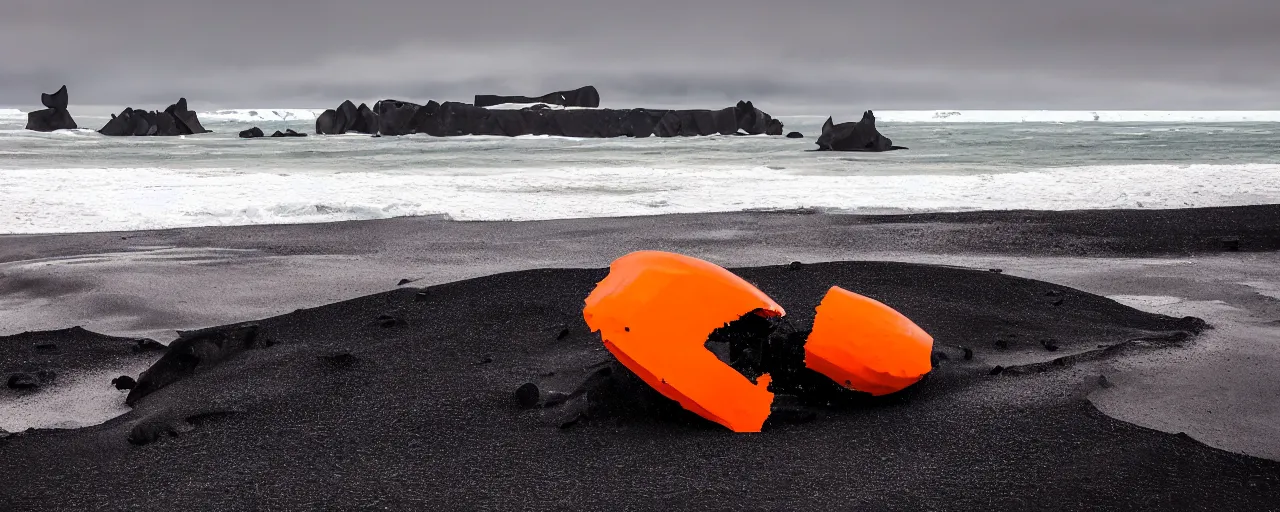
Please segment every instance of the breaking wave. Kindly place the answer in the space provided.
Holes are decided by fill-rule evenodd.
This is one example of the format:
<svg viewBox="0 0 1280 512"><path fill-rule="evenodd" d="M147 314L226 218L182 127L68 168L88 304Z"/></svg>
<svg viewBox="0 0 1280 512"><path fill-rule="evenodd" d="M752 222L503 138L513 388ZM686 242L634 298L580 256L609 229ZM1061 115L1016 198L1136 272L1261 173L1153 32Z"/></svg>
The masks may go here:
<svg viewBox="0 0 1280 512"><path fill-rule="evenodd" d="M522 220L802 208L821 208L852 212L899 211L907 212L1018 209L1176 208L1280 203L1280 164L1198 165L1117 165L1056 168L1019 172L960 175L804 175L761 167L730 169L587 168L515 169L446 175L384 174L360 171L324 174L162 169L57 169L4 171L10 184L0 189L5 218L0 233L40 233L133 230L220 225L304 223L441 214L460 220Z"/></svg>

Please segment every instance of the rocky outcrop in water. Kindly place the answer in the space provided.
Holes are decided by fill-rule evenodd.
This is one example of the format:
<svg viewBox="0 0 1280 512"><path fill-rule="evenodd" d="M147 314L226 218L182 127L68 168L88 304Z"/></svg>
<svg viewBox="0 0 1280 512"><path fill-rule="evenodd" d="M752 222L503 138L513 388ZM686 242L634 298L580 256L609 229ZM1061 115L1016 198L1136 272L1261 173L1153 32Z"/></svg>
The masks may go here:
<svg viewBox="0 0 1280 512"><path fill-rule="evenodd" d="M196 113L188 108L186 98L180 98L177 103L171 105L161 112L127 108L117 115L113 115L111 120L98 132L110 136L173 136L209 133L201 124Z"/></svg>
<svg viewBox="0 0 1280 512"><path fill-rule="evenodd" d="M255 127L239 132L239 138L260 138L267 137L264 132L264 131L257 127ZM308 136L304 133L299 133L291 129L287 129L283 132L278 130L269 136L269 138L281 138L304 137Z"/></svg>
<svg viewBox="0 0 1280 512"><path fill-rule="evenodd" d="M820 151L854 151L877 152L904 149L908 148L893 145L890 139L879 133L875 125L875 118L873 112L869 110L864 112L862 119L856 123L852 122L833 124L833 119L829 117L822 129L822 133L817 141Z"/></svg>
<svg viewBox="0 0 1280 512"><path fill-rule="evenodd" d="M371 113L376 121L377 133L384 135L406 135L414 133L412 122L417 113L422 107L416 104L392 99L386 99L375 103Z"/></svg>
<svg viewBox="0 0 1280 512"><path fill-rule="evenodd" d="M51 94L41 93L41 100L46 109L29 112L26 126L27 130L43 132L49 132L61 129L74 129L79 128L67 109L69 102L67 87L63 85L57 92Z"/></svg>
<svg viewBox="0 0 1280 512"><path fill-rule="evenodd" d="M594 86L589 85L575 90L554 92L538 97L489 95L475 95L474 105L478 107L486 107L503 104L528 104L539 103L572 107L598 108L600 103L600 95Z"/></svg>
<svg viewBox="0 0 1280 512"><path fill-rule="evenodd" d="M471 104L455 102L438 103L431 101L424 105L393 99L377 101L371 112L363 105L357 109L351 101L344 102L339 108L325 111L316 120L318 134L336 134L355 132L388 135L407 135L417 133L440 137L470 135L512 136L545 135L589 138L706 136L743 134L754 135L783 135L783 124L747 102L740 102L735 106L717 110L605 109L553 109L541 104L517 110L489 109Z"/></svg>
<svg viewBox="0 0 1280 512"><path fill-rule="evenodd" d="M378 134L380 130L380 122L376 112L363 103L357 107L352 101L346 100L335 109L325 110L316 120L316 133L321 134L343 134L349 132L371 134Z"/></svg>

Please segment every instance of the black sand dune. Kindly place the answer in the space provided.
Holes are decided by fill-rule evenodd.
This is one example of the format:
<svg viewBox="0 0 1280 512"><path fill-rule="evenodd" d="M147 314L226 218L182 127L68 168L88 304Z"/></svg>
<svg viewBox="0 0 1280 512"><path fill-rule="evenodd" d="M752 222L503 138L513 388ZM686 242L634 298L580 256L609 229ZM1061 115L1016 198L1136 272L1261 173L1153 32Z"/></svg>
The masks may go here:
<svg viewBox="0 0 1280 512"><path fill-rule="evenodd" d="M1088 364L1131 350L1172 350L1204 327L1200 321L1146 314L1095 295L993 272L897 263L833 263L737 270L789 310L791 320L803 326L829 285L838 285L876 298L904 312L935 337L940 357L934 375L894 399L824 407L813 422L777 426L759 434L735 435L711 424L624 414L588 418L564 430L548 424L545 411L519 409L512 393L522 382L575 371L606 356L597 337L581 321L581 303L605 270L533 270L416 289L400 289L227 329L188 334L149 372L150 389L134 391L135 410L102 426L69 431L32 431L0 440L0 501L18 509L554 509L928 509L1269 510L1280 504L1280 463L1222 452L1182 436L1165 434L1116 421L1096 412L1083 395L1102 382ZM996 363L1010 368L991 376Z"/></svg>

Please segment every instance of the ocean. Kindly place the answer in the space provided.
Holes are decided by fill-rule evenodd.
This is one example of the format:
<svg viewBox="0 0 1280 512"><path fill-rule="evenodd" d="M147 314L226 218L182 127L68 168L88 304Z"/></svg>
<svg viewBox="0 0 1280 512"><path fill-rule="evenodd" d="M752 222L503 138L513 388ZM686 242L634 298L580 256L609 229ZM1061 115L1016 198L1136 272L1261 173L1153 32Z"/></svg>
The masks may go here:
<svg viewBox="0 0 1280 512"><path fill-rule="evenodd" d="M107 138L94 132L108 117L75 115L83 130L43 133L24 131L25 113L0 109L0 234L89 232L228 225L323 222L419 215L445 215L456 220L519 220L806 208L849 213L884 213L1011 209L1175 208L1280 203L1280 112L877 111L879 131L910 150L878 154L811 152L825 116L777 116L803 140L764 136L624 139L456 137L339 135L286 139L239 140L238 131L257 125L268 133L288 128L311 133L318 110L240 109L199 113L204 126L215 133L177 138L141 137ZM836 115L836 122L858 120L860 111Z"/></svg>

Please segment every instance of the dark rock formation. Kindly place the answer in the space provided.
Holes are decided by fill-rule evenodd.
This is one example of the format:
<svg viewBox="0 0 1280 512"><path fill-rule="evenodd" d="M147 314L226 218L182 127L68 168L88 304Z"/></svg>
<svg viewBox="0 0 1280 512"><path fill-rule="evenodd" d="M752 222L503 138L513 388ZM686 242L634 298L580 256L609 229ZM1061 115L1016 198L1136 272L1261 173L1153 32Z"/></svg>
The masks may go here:
<svg viewBox="0 0 1280 512"><path fill-rule="evenodd" d="M739 130L750 135L758 135L762 134L773 135L782 135L783 126L781 122L773 119L770 115L757 108L749 101L741 101L735 106Z"/></svg>
<svg viewBox="0 0 1280 512"><path fill-rule="evenodd" d="M822 133L817 142L820 151L863 151L874 152L887 151L907 148L893 145L890 139L880 134L875 126L875 119L872 111L868 110L863 115L862 119L856 123L850 122L833 125L833 121L830 117L823 126Z"/></svg>
<svg viewBox="0 0 1280 512"><path fill-rule="evenodd" d="M474 104L480 108L503 104L521 104L540 103L574 107L598 108L600 103L600 95L594 86L589 85L581 88L569 91L560 91L551 93L538 97L483 95L476 95Z"/></svg>
<svg viewBox="0 0 1280 512"><path fill-rule="evenodd" d="M27 130L46 132L62 129L75 129L79 127L67 110L69 100L66 86L64 84L58 91L52 94L42 93L41 98L42 104L48 108L28 113L28 121L26 125Z"/></svg>
<svg viewBox="0 0 1280 512"><path fill-rule="evenodd" d="M441 105L437 102L433 100L419 107L409 121L409 123L414 133L428 133L428 128L432 127L436 116L440 109Z"/></svg>
<svg viewBox="0 0 1280 512"><path fill-rule="evenodd" d="M209 133L200 123L197 114L187 108L186 98L180 98L177 103L171 105L162 112L148 111L130 108L126 108L118 115L113 115L111 120L98 132L110 136L176 136Z"/></svg>
<svg viewBox="0 0 1280 512"><path fill-rule="evenodd" d="M414 133L413 121L417 112L421 107L417 104L390 99L375 102L373 110L377 120L377 132L383 135L406 135Z"/></svg>
<svg viewBox="0 0 1280 512"><path fill-rule="evenodd" d="M50 132L61 129L75 129L79 127L67 110L49 109L28 112L27 130L43 132Z"/></svg>
<svg viewBox="0 0 1280 512"><path fill-rule="evenodd" d="M775 119L770 119L767 125L767 128L765 134L771 136L779 136L783 135L783 131L784 127L783 123L779 120Z"/></svg>
<svg viewBox="0 0 1280 512"><path fill-rule="evenodd" d="M269 137L275 138L294 137L304 137L308 136L304 133L299 133L291 129L286 129L284 132L276 131Z"/></svg>
<svg viewBox="0 0 1280 512"><path fill-rule="evenodd" d="M64 110L68 109L69 103L69 98L67 89L64 84L57 92L51 94L41 93L41 102L46 108L58 110Z"/></svg>
<svg viewBox="0 0 1280 512"><path fill-rule="evenodd" d="M263 131L259 127L255 127L239 132L239 138L260 138L265 136Z"/></svg>
<svg viewBox="0 0 1280 512"><path fill-rule="evenodd" d="M541 104L517 110L488 109L475 105L455 102L416 104L399 100L387 99L376 102L373 109L347 101L334 110L327 110L317 118L317 134L339 134L351 131L384 135L406 135L418 133L439 137L470 135L508 136L543 135L590 138L643 137L654 135L662 137L746 134L782 135L782 123L746 102L719 110L582 109L568 110L551 109Z"/></svg>
<svg viewBox="0 0 1280 512"><path fill-rule="evenodd" d="M356 120L352 123L350 123L347 131L375 135L379 134L380 121L376 112L369 108L366 104L362 103L356 110Z"/></svg>
<svg viewBox="0 0 1280 512"><path fill-rule="evenodd" d="M804 137L802 133L798 132L791 132L786 135L786 138L793 139L803 138Z"/></svg>
<svg viewBox="0 0 1280 512"><path fill-rule="evenodd" d="M350 132L379 135L380 123L378 114L363 103L357 107L352 101L348 100L340 104L337 108L324 111L316 120L316 134L342 134Z"/></svg>
<svg viewBox="0 0 1280 512"><path fill-rule="evenodd" d="M197 134L210 132L201 125L195 112L187 109L187 100L184 98L180 98L177 103L170 106L164 111L177 121L180 131L184 134Z"/></svg>
<svg viewBox="0 0 1280 512"><path fill-rule="evenodd" d="M134 112L132 108L127 108L118 115L112 115L111 120L98 132L105 135L114 136L122 136L133 135L135 130L134 125L135 125Z"/></svg>
<svg viewBox="0 0 1280 512"><path fill-rule="evenodd" d="M346 129L345 127L346 121L344 117L338 110L330 109L325 111L317 117L316 124L316 134L338 134L345 133Z"/></svg>
<svg viewBox="0 0 1280 512"><path fill-rule="evenodd" d="M479 133L482 123L489 114L488 110L464 103L452 102L444 102L432 118L426 121L427 134L435 136L448 136L471 135Z"/></svg>
<svg viewBox="0 0 1280 512"><path fill-rule="evenodd" d="M141 375L125 400L128 405L133 406L144 397L192 374L201 368L209 366L243 351L267 345L266 340L260 340L258 324L242 324L181 333L179 338L170 344L164 356Z"/></svg>
<svg viewBox="0 0 1280 512"><path fill-rule="evenodd" d="M349 131L353 131L361 121L361 117L359 110L353 102L346 100L338 106L336 110L340 115L344 122L339 131L335 132L340 134Z"/></svg>

